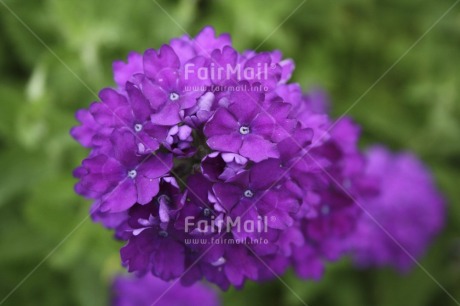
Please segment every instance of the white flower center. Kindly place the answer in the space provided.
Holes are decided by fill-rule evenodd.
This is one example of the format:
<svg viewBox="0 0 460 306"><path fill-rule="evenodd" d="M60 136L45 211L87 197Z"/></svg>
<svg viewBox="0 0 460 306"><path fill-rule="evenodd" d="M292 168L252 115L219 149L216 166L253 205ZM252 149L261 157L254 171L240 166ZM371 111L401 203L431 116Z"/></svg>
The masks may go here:
<svg viewBox="0 0 460 306"><path fill-rule="evenodd" d="M166 231L162 230L163 231L159 231L158 234L159 236L164 238L168 237L168 233Z"/></svg>
<svg viewBox="0 0 460 306"><path fill-rule="evenodd" d="M141 131L143 127L142 124L135 124L134 129L136 132L140 132Z"/></svg>
<svg viewBox="0 0 460 306"><path fill-rule="evenodd" d="M204 208L203 210L203 214L206 218L207 217L211 215L211 210L208 208Z"/></svg>
<svg viewBox="0 0 460 306"><path fill-rule="evenodd" d="M239 130L240 134L245 135L249 133L250 132L250 128L247 126L241 126Z"/></svg>
<svg viewBox="0 0 460 306"><path fill-rule="evenodd" d="M325 205L321 207L321 213L324 215L328 215L330 212L330 207L329 205Z"/></svg>
<svg viewBox="0 0 460 306"><path fill-rule="evenodd" d="M250 190L249 189L244 191L244 196L248 198L252 198L254 195L254 193Z"/></svg>
<svg viewBox="0 0 460 306"><path fill-rule="evenodd" d="M179 99L180 97L180 95L174 92L172 92L171 94L170 92L169 98L171 101L175 101Z"/></svg>
<svg viewBox="0 0 460 306"><path fill-rule="evenodd" d="M137 172L136 170L132 170L128 172L128 177L132 178L133 179L137 176Z"/></svg>
<svg viewBox="0 0 460 306"><path fill-rule="evenodd" d="M226 259L224 257L220 257L219 259L212 263L210 264L213 265L215 267L221 266L222 265L226 263Z"/></svg>

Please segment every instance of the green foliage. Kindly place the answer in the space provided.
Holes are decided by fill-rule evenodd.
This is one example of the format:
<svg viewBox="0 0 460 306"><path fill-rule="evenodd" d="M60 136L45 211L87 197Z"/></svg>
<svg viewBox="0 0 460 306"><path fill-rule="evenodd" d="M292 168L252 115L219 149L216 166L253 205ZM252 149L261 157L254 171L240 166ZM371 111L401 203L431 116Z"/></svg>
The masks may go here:
<svg viewBox="0 0 460 306"><path fill-rule="evenodd" d="M279 49L297 62L294 79L306 88L321 86L330 92L334 116L340 116L347 110L363 127L363 145L382 141L396 150L408 149L416 152L431 166L449 205L448 223L443 234L420 263L452 295L460 300L460 241L458 235L460 219L460 102L460 56L460 6L456 7L419 41L418 40L455 1L393 0L378 1L348 0L303 1L231 0L187 0L175 1L143 0L79 0L2 0L0 4L0 166L3 174L0 179L0 302L20 281L25 280L2 305L103 305L108 302L110 278L121 271L118 255L120 244L112 239L110 233L87 219L89 204L74 194L71 172L86 153L68 135L69 128L76 124L73 113L96 99L96 89L113 85L110 68L113 60L125 58L128 51L155 48L186 31L193 35L204 25L211 24L220 32L231 32L236 48L241 50L259 47L257 51ZM445 292L419 267L404 277L388 270L356 271L349 262L343 261L330 266L323 281L317 283L300 280L292 272L282 278L291 290L278 280L263 285L250 283L243 291L231 290L223 295L226 305L302 305L299 298L309 305L405 305L455 305Z"/></svg>

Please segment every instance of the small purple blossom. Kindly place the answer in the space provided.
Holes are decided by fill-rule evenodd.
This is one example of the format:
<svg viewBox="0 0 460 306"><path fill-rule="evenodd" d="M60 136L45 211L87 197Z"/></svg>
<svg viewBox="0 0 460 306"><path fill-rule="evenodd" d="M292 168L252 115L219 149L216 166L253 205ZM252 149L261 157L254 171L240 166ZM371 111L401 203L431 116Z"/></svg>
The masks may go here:
<svg viewBox="0 0 460 306"><path fill-rule="evenodd" d="M127 130L121 130L113 133L111 137L111 142L114 149L113 155L96 155L85 160L81 166L75 170L75 176L81 180L76 186L76 191L90 198L101 199L100 207L101 211L121 212L128 209L137 203L142 204L148 204L159 191L160 178L169 172L172 166L172 155L160 153L155 155L136 155L135 137Z"/></svg>
<svg viewBox="0 0 460 306"><path fill-rule="evenodd" d="M162 126L171 126L179 123L182 119L184 110L195 106L198 98L204 94L205 89L209 82L208 80L195 77L188 77L183 70L180 60L171 47L167 45L163 45L158 53L152 49L146 51L144 55L144 68L145 74L142 78L140 85L145 96L149 101L154 110L150 117L153 123ZM195 57L189 61L184 65L192 65L198 70L206 65L206 59L202 57Z"/></svg>
<svg viewBox="0 0 460 306"><path fill-rule="evenodd" d="M142 73L143 69L143 59L141 54L134 52L130 52L128 55L127 62L119 61L115 61L112 66L114 74L114 80L117 85L119 90L123 92L125 88L125 84L129 81L132 81L132 77L137 74Z"/></svg>
<svg viewBox="0 0 460 306"><path fill-rule="evenodd" d="M253 85L252 88L248 82L239 82L237 89L249 87L246 91L236 91L230 94L228 107L222 107L217 110L204 127L204 133L208 138L207 143L211 149L224 152L237 153L254 161L259 162L268 158L276 158L280 156L276 146L276 142L281 140L286 132L286 128L291 129L292 125L283 109L284 105L282 103L276 104L272 104L268 110L263 107L265 95L256 91Z"/></svg>
<svg viewBox="0 0 460 306"><path fill-rule="evenodd" d="M190 287L183 287L180 283L166 282L149 275L140 278L136 278L127 276L119 276L115 278L112 287L112 306L150 306L155 303L156 306L193 306L197 305L208 306L219 306L220 302L217 294L213 289L208 287L203 284L196 284Z"/></svg>

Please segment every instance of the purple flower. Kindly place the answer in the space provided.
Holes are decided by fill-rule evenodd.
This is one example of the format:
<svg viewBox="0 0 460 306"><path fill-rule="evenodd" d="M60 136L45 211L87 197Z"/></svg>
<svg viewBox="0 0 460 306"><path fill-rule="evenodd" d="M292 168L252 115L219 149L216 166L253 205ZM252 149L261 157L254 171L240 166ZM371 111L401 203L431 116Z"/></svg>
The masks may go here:
<svg viewBox="0 0 460 306"><path fill-rule="evenodd" d="M214 152L204 157L201 163L201 170L204 175L211 181L216 182L220 180L225 181L233 177L244 170L248 160L240 155L232 153L222 153Z"/></svg>
<svg viewBox="0 0 460 306"><path fill-rule="evenodd" d="M428 245L443 227L445 212L444 202L442 197L436 189L431 175L423 164L414 155L407 153L393 154L383 147L371 147L367 153L368 163L367 172L380 180L380 194L371 200L363 202L365 212L359 220L356 231L349 240L352 255L357 264L361 266L392 266L401 271L406 271L415 264L414 259L420 258L425 252Z"/></svg>
<svg viewBox="0 0 460 306"><path fill-rule="evenodd" d="M126 242L120 252L122 264L136 275L154 275L166 281L177 280L187 286L204 279L226 290L231 286L242 288L246 280L261 281L272 279L292 266L302 278L320 279L327 263L339 259L351 250L360 264L386 264L407 265L404 257L366 218L356 200L362 202L386 224L390 218L399 222L387 226L406 248L418 256L442 223L440 200L424 168L408 157L398 157L394 161L382 153L372 153L368 160L358 149L360 128L347 117L334 123L327 112L328 100L323 91L315 90L305 94L300 86L289 82L295 63L282 58L280 51L258 53L251 50L241 53L234 49L227 34L217 36L211 27L207 27L194 38L183 36L157 50L149 49L142 55L134 52L129 54L127 63L116 61L113 66L116 86L99 91L100 102L94 102L85 110L79 110L76 115L80 125L71 129L71 136L91 151L74 173L79 182L75 186L76 192L94 201L90 212L93 220L114 231L115 237ZM415 201L425 204L430 216L413 209ZM403 194L397 186L410 190Z"/></svg>
<svg viewBox="0 0 460 306"><path fill-rule="evenodd" d="M154 124L170 126L177 124L182 120L183 114L183 110L191 108L197 104L197 100L206 90L209 80L200 78L196 75L188 75L182 66L180 60L171 47L167 45L163 45L159 52L152 49L146 51L144 55L144 67L145 75L139 83L145 96L149 101L154 110L151 115L151 119ZM196 57L186 62L185 66L189 65L193 66L196 71L206 68L206 59L202 57Z"/></svg>
<svg viewBox="0 0 460 306"><path fill-rule="evenodd" d="M218 109L205 126L204 133L208 138L207 143L211 149L224 152L237 153L254 161L259 162L268 158L275 158L279 157L279 153L275 143L283 137L288 137L282 132L286 132L286 128L291 129L292 123L287 117L283 103L272 104L268 110L263 108L264 94L256 91L255 85L251 86L248 82L240 82L238 85L239 90L230 94L228 107L222 107Z"/></svg>
<svg viewBox="0 0 460 306"><path fill-rule="evenodd" d="M114 79L120 91L123 92L126 84L129 81L131 81L133 76L143 71L143 66L142 55L135 52L131 52L128 54L128 58L127 63L120 61L115 61L113 64Z"/></svg>
<svg viewBox="0 0 460 306"><path fill-rule="evenodd" d="M173 223L162 223L159 216L160 210L157 203L153 202L152 205L147 205L143 206L139 205L134 206L131 210L128 222L132 230L132 234L127 244L120 250L123 265L127 267L128 271L142 273L150 272L164 280L172 280L180 277L185 270L185 254L186 250L183 243L184 233L174 228Z"/></svg>
<svg viewBox="0 0 460 306"><path fill-rule="evenodd" d="M104 89L100 93L101 102L96 102L91 105L89 111L81 110L77 113L78 119L82 122L81 126L73 128L70 134L85 146L95 149L100 153L110 151L110 135L116 130L129 128L136 135L135 140L136 140L138 152L142 154L148 153L157 150L166 137L168 130L166 127L153 125L150 121L150 114L152 111L149 103L137 88L133 84L128 82L126 85L127 97L111 89Z"/></svg>
<svg viewBox="0 0 460 306"><path fill-rule="evenodd" d="M185 231L186 225L186 219L192 217L194 218L195 223L197 223L201 220L209 220L213 217L216 217L219 213L214 210L213 205L209 200L208 197L213 185L211 181L207 180L202 174L196 174L190 176L187 181L187 186L185 192L184 191L185 204L178 217L175 223L175 228ZM197 233L200 234L208 234L208 231L196 226L192 226L187 232L193 235ZM207 223L207 229L214 226L211 223Z"/></svg>
<svg viewBox="0 0 460 306"><path fill-rule="evenodd" d="M135 154L135 137L127 130L123 130L112 134L111 141L114 149L113 156L103 155L97 155L84 160L81 167L77 168L73 174L81 180L76 186L76 191L84 196L101 200L100 207L102 211L120 212L128 209L136 203L145 204L149 203L159 190L159 186L160 178L166 174L172 168L172 156L165 154L150 155L144 156Z"/></svg>
<svg viewBox="0 0 460 306"><path fill-rule="evenodd" d="M193 132L192 128L186 125L179 126L177 125L171 128L168 132L168 134L164 143L165 147L178 156L189 157L195 154L196 150L192 145L193 139L192 131Z"/></svg>
<svg viewBox="0 0 460 306"><path fill-rule="evenodd" d="M155 303L156 306L194 306L198 304L205 306L216 306L220 305L219 299L216 292L203 284L196 284L191 287L183 287L180 283L166 282L147 274L146 276L139 278L124 276L119 276L115 278L112 288L113 295L111 305L116 306L150 306Z"/></svg>
<svg viewBox="0 0 460 306"><path fill-rule="evenodd" d="M284 83L290 76L290 67L286 67L286 69L283 76L283 68L278 61L280 55L273 53L265 52L261 53L257 53L253 51L246 51L239 60L239 64L243 73L246 73L246 77L253 82L258 82L264 85L266 89L275 90L278 85ZM289 66L289 65L286 61L283 65L287 64Z"/></svg>
<svg viewBox="0 0 460 306"><path fill-rule="evenodd" d="M258 259L254 257L250 250L246 246L233 244L225 246L221 255L218 259L211 261L197 260L197 254L195 253L190 254L187 262L189 266L186 273L182 277L182 283L186 285L192 284L199 280L203 277L210 282L217 284L222 290L227 290L230 284L234 285L237 288L242 288L246 279L257 280L261 267ZM210 248L215 248L219 246L215 244L210 246Z"/></svg>
<svg viewBox="0 0 460 306"><path fill-rule="evenodd" d="M215 50L220 50L226 46L231 46L231 38L229 34L222 34L216 38L216 34L213 27L207 26L194 38L192 38L186 35L180 38L172 39L170 44L183 63L194 57L198 56L202 56L209 57L211 53Z"/></svg>
<svg viewBox="0 0 460 306"><path fill-rule="evenodd" d="M72 128L71 135L84 146L92 149L98 152L110 151L110 137L112 132L117 128L125 126L124 122L130 121L130 106L128 100L122 95L111 89L100 90L99 96L102 102L95 102L90 105L89 110L79 110L76 115L81 124L82 125Z"/></svg>
<svg viewBox="0 0 460 306"><path fill-rule="evenodd" d="M281 77L280 82L282 83L286 83L291 77L294 71L295 67L294 61L290 59L283 59L283 55L282 54L278 49L270 53L272 63L277 64L281 67Z"/></svg>
<svg viewBox="0 0 460 306"><path fill-rule="evenodd" d="M70 132L73 138L77 140L83 147L91 148L92 146L97 147L97 140L94 139L96 135L104 135L100 138L105 138L110 136L111 128L107 127L105 128L98 123L95 119L90 110L82 109L76 112L76 119L82 124L79 126L73 127Z"/></svg>
<svg viewBox="0 0 460 306"><path fill-rule="evenodd" d="M136 140L139 154L143 154L153 152L159 148L162 141L166 141L168 131L166 127L156 125L151 122L149 114L152 112L150 105L146 98L142 95L141 91L131 83L127 83L126 87L132 111L130 116L126 116L130 119L123 123L129 127L132 127L132 131L136 134Z"/></svg>
<svg viewBox="0 0 460 306"><path fill-rule="evenodd" d="M293 220L291 216L297 212L299 204L294 198L290 198L288 193L283 192L281 187L283 182L279 180L283 173L278 160L272 159L268 159L253 166L248 170L240 173L229 179L224 183L216 183L213 188L214 193L220 207L226 211L231 217L235 218L239 216L244 220L251 219L258 225L263 222L263 217L267 218L267 224L270 228L283 229L293 224ZM254 233L241 232L235 231L234 233L238 238L248 237L252 237Z"/></svg>

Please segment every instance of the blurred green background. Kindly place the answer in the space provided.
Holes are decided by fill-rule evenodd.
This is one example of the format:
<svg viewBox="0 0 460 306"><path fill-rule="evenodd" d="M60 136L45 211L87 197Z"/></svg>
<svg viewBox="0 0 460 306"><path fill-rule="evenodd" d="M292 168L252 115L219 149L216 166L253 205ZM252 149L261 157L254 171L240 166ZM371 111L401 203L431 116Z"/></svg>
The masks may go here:
<svg viewBox="0 0 460 306"><path fill-rule="evenodd" d="M112 239L111 233L87 219L89 203L74 194L71 173L87 152L70 138L68 131L76 122L73 115L77 109L88 106L100 88L113 85L111 74L111 61L125 58L129 50L142 51L151 47L155 48L186 31L194 36L204 25L211 24L220 32L231 32L235 46L241 51L261 45L257 51L278 49L297 63L294 79L306 89L319 85L330 93L334 115L339 116L360 98L350 113L363 127L363 144L382 142L397 150L408 149L416 152L434 171L439 187L445 192L449 207L447 227L420 263L459 301L460 299L460 5L455 7L418 41L456 1L452 0L424 0L312 0L272 1L262 0L166 1L138 0L0 0L0 170L0 301L8 297L1 305L106 305L110 280L120 269L118 251L120 244ZM309 305L383 305L387 306L436 305L456 305L444 291L418 267L403 278L390 270L355 271L346 260L330 266L324 279L321 283L305 282L288 273L283 280ZM232 291L223 295L226 305L301 305L297 297L278 280L265 284L248 284L243 292ZM403 58L370 90L371 86L404 54Z"/></svg>

